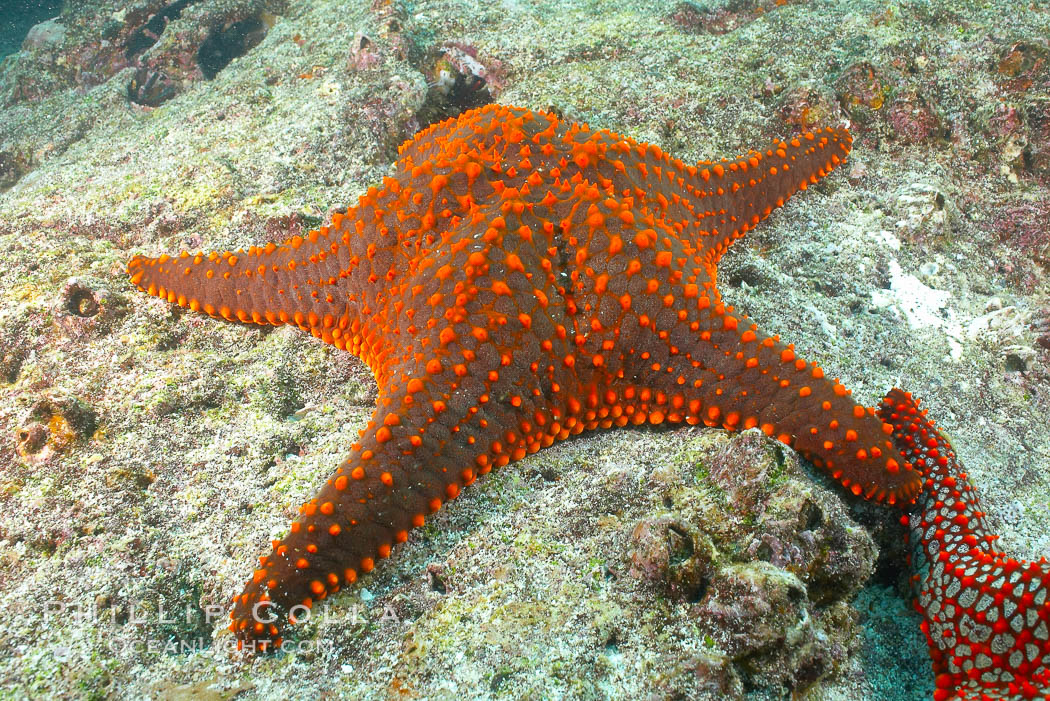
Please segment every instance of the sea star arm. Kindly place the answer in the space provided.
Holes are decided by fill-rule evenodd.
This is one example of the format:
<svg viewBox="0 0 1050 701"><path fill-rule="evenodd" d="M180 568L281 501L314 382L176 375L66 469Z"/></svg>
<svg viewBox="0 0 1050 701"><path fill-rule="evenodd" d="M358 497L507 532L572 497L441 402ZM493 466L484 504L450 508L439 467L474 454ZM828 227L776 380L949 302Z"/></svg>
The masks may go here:
<svg viewBox="0 0 1050 701"><path fill-rule="evenodd" d="M232 628L241 641L263 647L280 644L285 622L294 622L296 607L306 608L369 570L428 516L482 474L569 435L576 421L556 398L568 396L567 405L579 404L570 395L571 368L565 366L566 341L555 330L566 314L547 278L532 282L503 268L511 254L532 266L536 252L523 244L513 249L516 254L481 240L450 252L439 246L430 254L439 260L459 260L470 284L449 273L409 275L407 288L411 297L453 299L446 323L425 325L412 334L411 341L384 354L376 412L349 457L328 480L316 498L302 506L288 536L275 543L234 603ZM522 330L534 330L552 338L530 342L522 338ZM530 294L511 295L506 281L526 287Z"/></svg>
<svg viewBox="0 0 1050 701"><path fill-rule="evenodd" d="M999 700L1050 698L1050 565L1045 557L1034 563L1013 559L995 547L998 537L990 533L975 490L948 440L910 394L894 388L877 409L882 419L893 425L895 442L925 479L918 510L901 520L909 527L912 544L911 562L917 609L925 617L922 626L930 648L936 680L935 701L976 699Z"/></svg>
<svg viewBox="0 0 1050 701"><path fill-rule="evenodd" d="M738 430L755 427L793 447L857 496L892 503L907 503L917 494L918 478L889 439L889 426L874 416L874 411L857 404L839 380L826 378L821 367L798 358L793 347L765 334L745 317L697 292L695 308L685 313L664 314L664 300L675 285L650 285L653 292L632 294L633 314L629 313L616 325L627 352L609 363L623 367L622 375L636 380L611 390L633 415L635 422L685 421Z"/></svg>
<svg viewBox="0 0 1050 701"><path fill-rule="evenodd" d="M393 545L406 541L409 529L423 525L426 518L494 465L484 457L496 432L480 430L471 415L452 417L425 387L412 387L413 392L395 396L380 394L375 414L346 460L333 473L315 497L300 507L299 516L283 539L273 541L270 555L264 556L241 594L234 598L231 628L240 640L261 649L281 646L284 627L309 611L315 602L354 582L360 574L370 572L378 559L389 557Z"/></svg>
<svg viewBox="0 0 1050 701"><path fill-rule="evenodd" d="M332 319L345 315L347 304L346 294L337 296L332 292L341 266L352 253L329 238L327 226L323 231L312 231L306 239L296 236L279 245L273 244L245 250L191 254L185 251L175 257L164 255L155 258L137 255L127 265L131 282L147 293L195 311L231 321L277 325L292 323L319 336L327 330L331 340Z"/></svg>
<svg viewBox="0 0 1050 701"><path fill-rule="evenodd" d="M579 376L591 375L610 403L621 404L633 422L698 421L731 429L758 427L800 451L858 496L893 503L906 503L918 493L919 479L888 438L889 427L874 417L874 411L856 404L843 384L825 378L822 369L797 357L793 348L766 334L722 302L716 284L716 263L727 247L793 194L843 162L851 142L844 130L821 130L733 160L687 168L666 158L657 148L613 139L584 139L583 145L605 144L606 152L581 150L583 161L597 165L576 188L591 193L591 204L560 217L563 231L571 231L575 256L569 263L568 283L562 291L572 303ZM626 152L637 157L630 169L617 157Z"/></svg>

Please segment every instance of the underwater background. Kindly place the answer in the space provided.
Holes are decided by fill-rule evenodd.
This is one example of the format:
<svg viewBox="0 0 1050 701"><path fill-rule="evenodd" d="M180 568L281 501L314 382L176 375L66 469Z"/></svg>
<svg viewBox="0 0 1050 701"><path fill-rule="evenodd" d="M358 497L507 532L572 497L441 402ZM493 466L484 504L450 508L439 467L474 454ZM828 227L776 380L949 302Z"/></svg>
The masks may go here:
<svg viewBox="0 0 1050 701"><path fill-rule="evenodd" d="M31 27L45 20L58 15L63 3L59 0L42 1L27 0L1 0L0 5L0 59L19 50L28 31Z"/></svg>
<svg viewBox="0 0 1050 701"><path fill-rule="evenodd" d="M398 145L427 125L491 101L541 109L658 145L685 162L729 156L812 127L849 122L856 141L848 164L735 245L721 266L720 287L728 300L873 405L893 385L914 391L951 435L1007 552L1033 560L1050 552L1050 190L1050 8L1043 2L916 0L523 1L83 0L74 3L0 3L0 561L0 696L52 696L466 698L918 699L933 693L929 656L910 597L899 513L856 502L786 448L753 434L694 427L600 431L554 446L482 478L356 585L317 605L293 652L246 662L230 654L225 609L263 551L338 463L370 417L376 387L363 363L297 332L220 323L137 293L128 282L124 265L133 254L247 248L314 229L391 173Z"/></svg>

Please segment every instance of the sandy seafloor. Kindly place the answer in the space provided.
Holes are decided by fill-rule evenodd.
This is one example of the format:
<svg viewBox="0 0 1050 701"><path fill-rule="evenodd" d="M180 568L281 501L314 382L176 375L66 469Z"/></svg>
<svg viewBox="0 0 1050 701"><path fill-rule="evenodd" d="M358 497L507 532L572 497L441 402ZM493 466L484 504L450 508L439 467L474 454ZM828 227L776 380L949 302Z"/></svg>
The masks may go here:
<svg viewBox="0 0 1050 701"><path fill-rule="evenodd" d="M848 167L790 203L728 254L720 273L723 294L767 330L779 333L870 404L896 384L918 393L954 440L1007 551L1029 559L1050 552L1050 236L1050 6L1043 2L869 1L556 2L443 0L398 3L213 0L186 3L149 37L138 29L172 3L89 0L68 8L0 68L0 696L207 698L592 698L921 699L933 689L927 654L908 600L897 513L856 504L792 455L757 437L701 428L627 429L577 437L481 479L362 581L319 607L330 619L300 626L296 651L250 661L229 653L224 624L205 621L203 606L226 606L263 552L338 462L369 416L375 387L361 362L292 330L247 328L181 312L133 290L122 271L131 254L247 247L314 227L391 171L396 145L426 122L478 99L541 108L654 143L686 161L731 155L813 124L851 121L857 141ZM259 43L208 79L201 73L200 45L240 20Z"/></svg>

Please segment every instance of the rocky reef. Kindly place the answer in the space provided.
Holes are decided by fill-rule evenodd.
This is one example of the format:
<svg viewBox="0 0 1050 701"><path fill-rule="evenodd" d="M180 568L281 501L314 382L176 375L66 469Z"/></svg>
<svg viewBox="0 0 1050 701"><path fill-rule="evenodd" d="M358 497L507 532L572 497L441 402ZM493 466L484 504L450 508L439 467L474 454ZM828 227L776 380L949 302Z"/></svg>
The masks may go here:
<svg viewBox="0 0 1050 701"><path fill-rule="evenodd" d="M4 695L270 697L328 693L352 698L453 697L916 699L933 692L930 661L911 601L899 513L855 502L785 448L753 431L732 435L712 428L628 429L584 435L485 476L359 583L318 606L287 653L248 660L232 652L224 609L258 555L338 461L368 419L375 389L367 370L352 357L293 332L217 323L133 292L123 268L132 253L237 248L290 237L317 225L387 175L399 143L428 124L490 101L540 108L657 144L687 161L720 156L816 125L849 122L856 139L847 167L775 216L724 260L720 285L728 300L824 367L870 405L897 384L918 393L965 462L1004 550L1031 561L1050 551L1050 236L1050 12L1037 3L688 1L519 3L253 0L85 0L28 31L20 50L0 60L0 473L0 657Z"/></svg>

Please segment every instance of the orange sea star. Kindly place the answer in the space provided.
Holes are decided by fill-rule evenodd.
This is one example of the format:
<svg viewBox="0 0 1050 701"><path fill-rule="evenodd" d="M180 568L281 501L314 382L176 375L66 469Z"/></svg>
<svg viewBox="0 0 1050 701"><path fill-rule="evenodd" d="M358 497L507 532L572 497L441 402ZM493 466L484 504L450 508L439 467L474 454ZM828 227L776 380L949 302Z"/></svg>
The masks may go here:
<svg viewBox="0 0 1050 701"><path fill-rule="evenodd" d="M260 324L292 324L361 357L374 372L380 390L373 418L343 462L260 565L234 603L232 628L242 642L278 643L294 606L310 606L368 571L440 506L489 470L587 429L669 421L742 429L756 427L792 446L855 494L889 503L909 502L919 491L920 479L889 441L889 426L852 400L846 388L724 304L715 283L718 261L730 245L791 196L825 176L846 158L852 139L844 129L822 129L731 160L685 165L654 146L524 109L489 105L427 129L402 146L395 176L365 194L356 206L306 237L240 252L133 258L127 266L132 282L151 294L216 317Z"/></svg>

